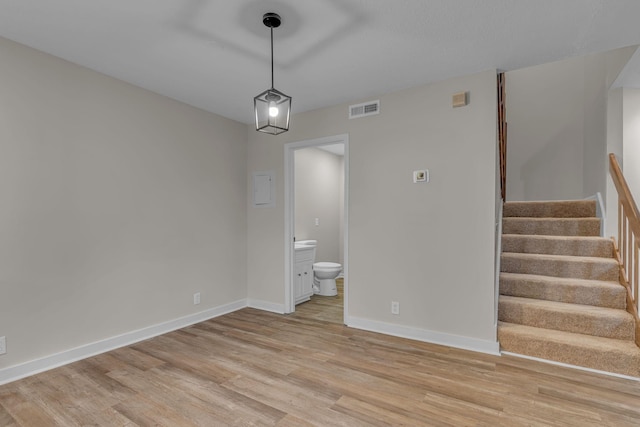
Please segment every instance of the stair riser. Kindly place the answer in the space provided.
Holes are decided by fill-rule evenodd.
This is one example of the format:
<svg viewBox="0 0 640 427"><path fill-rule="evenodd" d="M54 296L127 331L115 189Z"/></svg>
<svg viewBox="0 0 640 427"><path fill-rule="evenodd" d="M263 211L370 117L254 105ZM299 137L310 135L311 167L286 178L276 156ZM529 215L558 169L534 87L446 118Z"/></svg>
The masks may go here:
<svg viewBox="0 0 640 427"><path fill-rule="evenodd" d="M636 377L640 376L640 356L608 351L598 351L591 348L585 349L572 344L551 342L545 340L519 336L518 334L513 334L498 327L498 337L502 350L506 351L569 364Z"/></svg>
<svg viewBox="0 0 640 427"><path fill-rule="evenodd" d="M500 294L504 295L560 302L596 306L620 309L626 309L626 290L621 286L617 289L611 289L611 287L581 286L578 284L569 284L518 279L504 278L500 277Z"/></svg>
<svg viewBox="0 0 640 427"><path fill-rule="evenodd" d="M632 316L618 317L606 317L587 312L583 313L552 311L542 307L522 304L500 300L499 307L499 321L554 330L625 340L635 340L635 325Z"/></svg>
<svg viewBox="0 0 640 427"><path fill-rule="evenodd" d="M564 237L555 238L550 236L505 235L502 238L502 249L504 252L527 253L557 255L578 256L612 258L613 252L613 244L611 240L607 239L588 240L582 239L578 239L570 240L570 238Z"/></svg>
<svg viewBox="0 0 640 427"><path fill-rule="evenodd" d="M503 217L548 217L565 218L588 217L596 217L596 202L592 200L588 201L567 201L545 202L508 202L504 204Z"/></svg>
<svg viewBox="0 0 640 427"><path fill-rule="evenodd" d="M619 281L619 269L617 265L607 262L602 262L574 260L526 259L504 256L501 257L501 271L514 273L543 275L557 277L587 279L609 281Z"/></svg>
<svg viewBox="0 0 640 427"><path fill-rule="evenodd" d="M600 220L596 218L572 219L540 219L532 220L525 218L503 218L503 234L543 235L568 236L600 236Z"/></svg>

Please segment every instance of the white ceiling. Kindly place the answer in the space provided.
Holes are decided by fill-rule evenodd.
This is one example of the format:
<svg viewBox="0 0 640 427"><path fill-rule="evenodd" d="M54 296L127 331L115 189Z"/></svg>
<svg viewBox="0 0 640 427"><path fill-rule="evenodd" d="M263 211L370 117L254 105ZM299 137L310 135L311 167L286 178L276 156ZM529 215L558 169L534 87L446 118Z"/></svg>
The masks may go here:
<svg viewBox="0 0 640 427"><path fill-rule="evenodd" d="M262 23L262 14L272 11L282 15L283 25L274 31L275 67L275 87L293 97L293 112L297 113L344 102L366 101L382 94L451 77L492 69L511 70L589 53L640 44L640 0L242 0L0 0L0 35L136 85L235 120L248 123L252 120L253 97L270 86L269 30ZM640 72L625 69L630 78L617 84L640 86Z"/></svg>

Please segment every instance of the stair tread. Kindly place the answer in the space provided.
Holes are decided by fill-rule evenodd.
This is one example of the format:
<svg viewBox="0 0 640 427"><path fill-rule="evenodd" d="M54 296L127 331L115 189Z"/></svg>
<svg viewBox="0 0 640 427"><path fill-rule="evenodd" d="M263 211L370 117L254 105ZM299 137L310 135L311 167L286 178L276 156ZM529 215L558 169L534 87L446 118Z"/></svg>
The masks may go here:
<svg viewBox="0 0 640 427"><path fill-rule="evenodd" d="M618 261L612 258L567 255L545 254L514 252L502 252L502 256L506 257L527 259L553 260L574 262L597 263L609 264L618 266Z"/></svg>
<svg viewBox="0 0 640 427"><path fill-rule="evenodd" d="M577 278L612 281L619 280L619 266L616 260L612 258L565 255L535 254L516 252L503 252L500 259L501 265L501 271L506 272L529 274L536 274L556 277Z"/></svg>
<svg viewBox="0 0 640 427"><path fill-rule="evenodd" d="M597 351L608 350L617 350L636 355L640 358L640 348L632 341L588 335L578 333L547 329L531 326L499 321L498 326L498 330L507 328L513 331L532 337L536 337L543 340L566 343L574 343L579 346Z"/></svg>
<svg viewBox="0 0 640 427"><path fill-rule="evenodd" d="M515 217L536 214L533 216L562 217L596 217L596 204L595 200L556 200L552 201L515 201L505 202L504 207L504 217Z"/></svg>
<svg viewBox="0 0 640 427"><path fill-rule="evenodd" d="M575 221L582 222L592 222L600 221L600 218L594 217L503 217L503 219L515 222L525 221L542 222L548 222L552 221L557 222L571 222Z"/></svg>
<svg viewBox="0 0 640 427"><path fill-rule="evenodd" d="M529 298L570 303L624 309L626 308L626 289L617 282L591 279L581 279L549 276L534 274L501 272L499 276L499 286L501 295Z"/></svg>
<svg viewBox="0 0 640 427"><path fill-rule="evenodd" d="M613 254L613 240L598 236L566 236L534 234L515 234L503 233L501 238L502 250L505 252L551 254L579 256L590 256L606 258L611 258Z"/></svg>
<svg viewBox="0 0 640 427"><path fill-rule="evenodd" d="M640 349L631 341L614 339L540 328L504 322L498 322L498 335L502 351L506 351L574 365L632 376L640 378Z"/></svg>
<svg viewBox="0 0 640 427"><path fill-rule="evenodd" d="M502 223L504 234L511 234L540 235L548 235L557 236L561 235L570 236L600 236L601 226L601 219L596 217L539 217L515 216L513 217L503 217Z"/></svg>
<svg viewBox="0 0 640 427"><path fill-rule="evenodd" d="M633 316L624 310L613 308L528 298L500 295L499 300L499 320L502 321L555 330L620 339L635 340L635 322Z"/></svg>
<svg viewBox="0 0 640 427"><path fill-rule="evenodd" d="M561 223L582 222L597 222L601 221L601 218L593 216L560 217L552 216L503 216L503 221L520 222L557 222Z"/></svg>
<svg viewBox="0 0 640 427"><path fill-rule="evenodd" d="M541 275L521 273L500 272L500 277L528 280L532 280L542 282L548 282L563 285L563 284L570 285L577 285L593 287L603 287L614 290L619 290L622 292L626 292L625 288L617 281L610 281L590 279L570 278Z"/></svg>
<svg viewBox="0 0 640 427"><path fill-rule="evenodd" d="M607 242L611 242L611 239L609 238L598 236L578 236L556 235L539 235L533 234L529 235L525 234L515 234L503 233L502 236L508 238L527 239L531 239L549 241L557 240L566 241L591 242L599 242L603 241Z"/></svg>
<svg viewBox="0 0 640 427"><path fill-rule="evenodd" d="M625 320L633 321L633 316L625 310L613 308L562 302L512 296L500 295L499 300L518 304L538 307L549 311L560 312L568 314L576 314L601 317L614 318Z"/></svg>

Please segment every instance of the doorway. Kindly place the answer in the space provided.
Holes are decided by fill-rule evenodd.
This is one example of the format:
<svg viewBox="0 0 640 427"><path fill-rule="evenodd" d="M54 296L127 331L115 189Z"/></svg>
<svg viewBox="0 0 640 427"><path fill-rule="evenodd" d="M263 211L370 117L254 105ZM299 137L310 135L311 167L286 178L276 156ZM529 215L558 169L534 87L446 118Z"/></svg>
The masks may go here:
<svg viewBox="0 0 640 427"><path fill-rule="evenodd" d="M347 134L289 143L284 145L285 157L285 195L284 199L285 215L285 313L295 313L294 276L294 241L296 228L295 211L296 204L295 187L295 154L297 150L308 148L321 148L340 144L344 147L343 168L344 177L343 184L343 213L340 219L342 227L343 269L344 282L343 319L347 319L348 305L348 204L349 196L348 192L349 186L349 143ZM317 244L322 246L322 241Z"/></svg>

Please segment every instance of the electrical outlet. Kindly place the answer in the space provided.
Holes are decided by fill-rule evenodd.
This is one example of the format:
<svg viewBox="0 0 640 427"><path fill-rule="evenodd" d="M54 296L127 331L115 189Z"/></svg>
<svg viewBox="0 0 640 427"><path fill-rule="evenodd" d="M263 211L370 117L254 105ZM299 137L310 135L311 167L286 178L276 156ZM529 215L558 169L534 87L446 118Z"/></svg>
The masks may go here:
<svg viewBox="0 0 640 427"><path fill-rule="evenodd" d="M391 313L395 315L399 315L399 302L395 301L392 301L391 304Z"/></svg>
<svg viewBox="0 0 640 427"><path fill-rule="evenodd" d="M201 300L201 296L199 292L193 294L193 304L195 305L200 304Z"/></svg>
<svg viewBox="0 0 640 427"><path fill-rule="evenodd" d="M0 337L0 355L6 353L6 338L7 337L4 336Z"/></svg>

